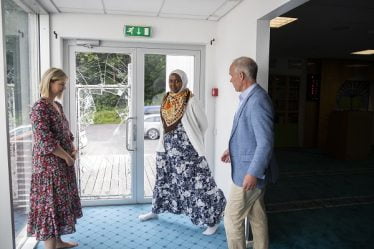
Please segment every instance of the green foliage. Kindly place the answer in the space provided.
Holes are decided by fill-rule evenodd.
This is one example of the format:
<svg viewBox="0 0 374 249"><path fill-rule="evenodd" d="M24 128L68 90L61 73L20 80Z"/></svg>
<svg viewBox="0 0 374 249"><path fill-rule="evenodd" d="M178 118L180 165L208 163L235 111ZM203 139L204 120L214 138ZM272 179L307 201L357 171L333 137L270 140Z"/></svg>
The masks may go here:
<svg viewBox="0 0 374 249"><path fill-rule="evenodd" d="M97 124L119 124L121 120L118 114L113 110L103 110L101 111L97 111L94 115L94 123Z"/></svg>
<svg viewBox="0 0 374 249"><path fill-rule="evenodd" d="M103 85L103 89L107 85L113 85L118 84L129 85L128 77L131 61L131 56L127 54L105 53L94 53L78 52L76 55L76 65L77 85ZM145 82L145 93L144 99L145 105L156 105L160 104L163 94L165 91L166 55L148 54L145 57L145 74L144 78ZM114 111L120 108L124 108L128 105L127 98L127 93L122 94L122 99L119 93L112 93L104 92L100 89L91 89L90 91L94 98L95 106L98 113L102 111ZM133 82L133 84L137 84L137 82Z"/></svg>
<svg viewBox="0 0 374 249"><path fill-rule="evenodd" d="M97 95L93 95L95 96L94 98L96 109L97 111L106 110L114 110L120 97L121 96L105 93L107 94Z"/></svg>
<svg viewBox="0 0 374 249"><path fill-rule="evenodd" d="M144 76L145 83L144 90L145 88L144 101L144 105L156 105L161 103L152 102L153 97L157 95L165 92L166 72L166 55L150 54L145 55L145 78Z"/></svg>
<svg viewBox="0 0 374 249"><path fill-rule="evenodd" d="M94 100L96 108L96 112L94 115L94 124L116 124L120 123L121 119L126 119L128 115L128 107L127 98L125 98L115 94L107 92L103 92L100 96L99 94L94 94ZM122 93L125 94L127 93Z"/></svg>
<svg viewBox="0 0 374 249"><path fill-rule="evenodd" d="M128 85L128 66L131 62L131 58L128 54L105 53L76 53L76 66L77 84L88 85L94 85L103 84L105 85L122 84Z"/></svg>

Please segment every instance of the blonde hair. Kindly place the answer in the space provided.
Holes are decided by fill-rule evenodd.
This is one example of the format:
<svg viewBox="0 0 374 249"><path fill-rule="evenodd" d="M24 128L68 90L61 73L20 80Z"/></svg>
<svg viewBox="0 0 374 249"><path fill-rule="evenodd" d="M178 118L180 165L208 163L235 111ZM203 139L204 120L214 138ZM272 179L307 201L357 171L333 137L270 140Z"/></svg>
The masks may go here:
<svg viewBox="0 0 374 249"><path fill-rule="evenodd" d="M49 68L43 75L40 84L40 96L44 98L48 98L50 94L50 83L52 83L59 80L65 80L68 78L64 71L58 68Z"/></svg>

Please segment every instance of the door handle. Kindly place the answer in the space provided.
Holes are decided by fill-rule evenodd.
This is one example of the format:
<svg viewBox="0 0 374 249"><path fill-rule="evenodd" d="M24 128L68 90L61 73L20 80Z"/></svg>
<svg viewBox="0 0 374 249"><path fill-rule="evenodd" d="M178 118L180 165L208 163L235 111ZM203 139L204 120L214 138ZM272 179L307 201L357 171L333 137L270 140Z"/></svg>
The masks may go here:
<svg viewBox="0 0 374 249"><path fill-rule="evenodd" d="M129 125L131 122L131 120L135 120L137 118L135 117L130 117L126 119L125 124L126 124L125 127L126 131L125 133L126 145L126 149L129 151L134 151L137 149L135 148L131 148L128 140L129 136L128 137L129 129ZM132 132L131 141L131 145L133 140L134 142L134 133L135 131Z"/></svg>

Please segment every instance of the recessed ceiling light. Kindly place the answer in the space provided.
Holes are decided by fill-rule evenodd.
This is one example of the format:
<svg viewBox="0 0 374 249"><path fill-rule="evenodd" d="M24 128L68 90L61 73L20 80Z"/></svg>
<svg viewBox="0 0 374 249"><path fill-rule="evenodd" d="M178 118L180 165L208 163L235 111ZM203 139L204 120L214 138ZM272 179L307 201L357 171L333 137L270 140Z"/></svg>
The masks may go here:
<svg viewBox="0 0 374 249"><path fill-rule="evenodd" d="M270 27L273 28L279 28L292 22L297 20L299 18L283 17L277 17L273 19L270 22Z"/></svg>
<svg viewBox="0 0 374 249"><path fill-rule="evenodd" d="M374 49L367 49L369 50L365 50L353 52L350 54L361 55L373 55L374 53Z"/></svg>

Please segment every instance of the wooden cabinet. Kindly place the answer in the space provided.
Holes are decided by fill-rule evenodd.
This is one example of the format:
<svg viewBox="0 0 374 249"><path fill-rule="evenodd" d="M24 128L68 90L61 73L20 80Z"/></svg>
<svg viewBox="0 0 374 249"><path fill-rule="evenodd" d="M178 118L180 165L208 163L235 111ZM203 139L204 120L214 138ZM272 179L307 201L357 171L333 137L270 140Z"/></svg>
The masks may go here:
<svg viewBox="0 0 374 249"><path fill-rule="evenodd" d="M296 76L278 75L270 75L269 80L269 94L271 97L274 105L275 113L275 146L279 147L292 146L298 146L298 137L299 109L299 103L300 81L300 77Z"/></svg>

